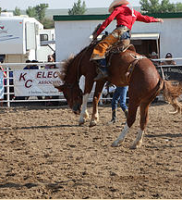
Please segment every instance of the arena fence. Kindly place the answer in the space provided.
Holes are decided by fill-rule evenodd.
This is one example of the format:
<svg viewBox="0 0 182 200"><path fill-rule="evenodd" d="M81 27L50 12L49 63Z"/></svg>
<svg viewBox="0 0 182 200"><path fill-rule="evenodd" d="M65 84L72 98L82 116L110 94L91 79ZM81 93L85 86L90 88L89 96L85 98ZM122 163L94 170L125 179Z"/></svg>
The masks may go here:
<svg viewBox="0 0 182 200"><path fill-rule="evenodd" d="M14 89L16 86L14 83L14 73L18 70L23 70L27 65L31 66L35 66L35 65L39 68L37 69L46 70L45 67L46 66L55 65L58 69L61 65L61 62L54 62L50 63L51 62L47 63L1 63L0 65L2 66L3 70L3 72L7 75L3 77L4 89L4 99L1 98L1 102L6 103L7 103L7 107L11 107L11 103L32 102L45 102L57 101L61 101L65 102L66 101L62 94L61 94L58 96L60 97L55 99L53 95L52 97L54 98L48 99L44 96L40 98L38 98L35 96L31 96L28 98L17 97L16 98ZM29 73L29 71L25 71L28 73Z"/></svg>
<svg viewBox="0 0 182 200"><path fill-rule="evenodd" d="M58 96L56 96L52 95L52 98L46 98L46 96L40 96L40 98L36 97L36 94L35 96L31 96L28 98L19 98L15 96L15 92L14 88L17 86L14 83L14 79L15 79L14 75L12 76L17 70L22 69L26 66L27 66L27 63L1 63L2 68L3 68L2 72L6 74L6 77L3 77L3 80L1 80L1 87L3 83L3 90L4 96L5 98L1 97L1 90L0 93L0 97L1 103L5 103L10 108L12 103L31 102L66 102L66 100L63 95L61 92ZM182 64L179 64L175 65L162 65L158 67L157 68L159 72L164 79L169 79L167 80L173 79L181 81L182 79ZM51 62L47 63L28 63L28 65L34 65L38 66L38 69L45 70L46 72L45 66L51 65L55 65L58 70L63 62L57 62L49 63ZM107 101L111 101L112 97L113 96L109 93L113 93L113 89L109 90L104 89L101 98L100 104L102 104ZM154 59L154 61L162 61L167 60L164 58L162 59ZM178 60L176 61L182 60L182 58L173 58L173 60ZM90 101L92 101L93 92L93 90L89 100ZM81 89L83 89L84 80L81 84Z"/></svg>

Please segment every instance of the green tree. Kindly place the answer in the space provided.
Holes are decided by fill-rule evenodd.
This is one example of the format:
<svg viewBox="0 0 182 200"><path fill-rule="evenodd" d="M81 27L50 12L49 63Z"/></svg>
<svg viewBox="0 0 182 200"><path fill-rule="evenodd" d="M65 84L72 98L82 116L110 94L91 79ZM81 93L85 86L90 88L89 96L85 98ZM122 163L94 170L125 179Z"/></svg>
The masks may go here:
<svg viewBox="0 0 182 200"><path fill-rule="evenodd" d="M36 7L31 7L29 6L27 10L26 8L26 14L30 17L32 17L37 18L37 14L35 8Z"/></svg>
<svg viewBox="0 0 182 200"><path fill-rule="evenodd" d="M141 0L140 2L141 6L141 10L147 12L151 13L155 13L159 11L160 9L160 7L159 0Z"/></svg>
<svg viewBox="0 0 182 200"><path fill-rule="evenodd" d="M7 12L7 10L6 9L2 9L0 6L0 15L2 11L3 12Z"/></svg>
<svg viewBox="0 0 182 200"><path fill-rule="evenodd" d="M16 16L20 16L21 15L21 11L17 6L13 12L14 15Z"/></svg>
<svg viewBox="0 0 182 200"><path fill-rule="evenodd" d="M149 0L141 0L140 3L142 12L143 11L148 11L149 7L150 9L150 5L148 1Z"/></svg>
<svg viewBox="0 0 182 200"><path fill-rule="evenodd" d="M160 12L174 12L175 11L175 7L174 4L170 3L169 0L162 0L160 7Z"/></svg>
<svg viewBox="0 0 182 200"><path fill-rule="evenodd" d="M48 18L44 18L43 22L42 20L42 24L43 24L45 29L49 29L54 28L54 20Z"/></svg>
<svg viewBox="0 0 182 200"><path fill-rule="evenodd" d="M83 15L86 11L86 5L84 0L82 4L81 0L78 0L76 4L75 2L72 9L69 9L68 14L71 15Z"/></svg>
<svg viewBox="0 0 182 200"><path fill-rule="evenodd" d="M28 7L27 11L26 9L26 13L29 17L33 17L35 18L39 21L45 26L43 27L47 29L50 28L54 28L54 21L45 17L45 13L47 8L48 8L48 4L42 4L38 5L34 7Z"/></svg>
<svg viewBox="0 0 182 200"><path fill-rule="evenodd" d="M178 6L174 6L176 5L172 3L171 4L169 0L162 0L160 4L159 1L160 0L141 0L140 2L141 6L141 10L146 12L153 13L158 13L171 12L182 11L182 9L181 9L179 4L180 4L182 3L178 3Z"/></svg>
<svg viewBox="0 0 182 200"><path fill-rule="evenodd" d="M47 8L48 8L48 4L42 4L38 5L34 7L28 7L28 10L27 8L26 13L29 17L33 17L37 19L38 21L43 22L43 21L45 17L45 13Z"/></svg>
<svg viewBox="0 0 182 200"><path fill-rule="evenodd" d="M175 7L175 11L178 12L182 12L182 3L176 3Z"/></svg>
<svg viewBox="0 0 182 200"><path fill-rule="evenodd" d="M41 4L39 6L38 4L35 8L37 17L37 19L41 22L44 20L45 16L46 9L49 7L48 4Z"/></svg>

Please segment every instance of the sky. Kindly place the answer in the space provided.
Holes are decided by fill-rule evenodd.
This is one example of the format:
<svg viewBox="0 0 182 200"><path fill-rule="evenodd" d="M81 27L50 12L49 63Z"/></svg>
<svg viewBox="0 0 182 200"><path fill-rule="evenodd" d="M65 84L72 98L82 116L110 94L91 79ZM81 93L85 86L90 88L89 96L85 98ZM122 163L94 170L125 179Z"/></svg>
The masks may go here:
<svg viewBox="0 0 182 200"><path fill-rule="evenodd" d="M28 8L29 6L33 7L42 3L48 3L49 5L49 9L58 9L69 8L69 9L73 7L74 2L77 2L77 0L0 0L0 6L2 9L13 10L17 7L23 10ZM86 6L88 8L107 7L111 4L112 0L85 0ZM137 6L141 5L139 3L140 0L130 0L133 6ZM182 4L182 0L170 0L171 3L181 2ZM83 3L83 0L82 1Z"/></svg>

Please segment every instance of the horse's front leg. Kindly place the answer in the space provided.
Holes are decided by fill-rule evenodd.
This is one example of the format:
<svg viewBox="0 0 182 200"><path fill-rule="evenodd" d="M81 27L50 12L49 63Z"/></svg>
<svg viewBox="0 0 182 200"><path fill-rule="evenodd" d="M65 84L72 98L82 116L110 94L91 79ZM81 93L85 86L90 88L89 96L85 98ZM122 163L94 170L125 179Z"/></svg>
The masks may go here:
<svg viewBox="0 0 182 200"><path fill-rule="evenodd" d="M89 118L89 115L87 111L87 105L88 99L92 89L94 83L93 78L94 80L94 76L92 77L90 77L90 74L87 74L85 77L85 85L83 98L83 102L81 108L81 112L79 121L79 125L81 125L85 123Z"/></svg>
<svg viewBox="0 0 182 200"><path fill-rule="evenodd" d="M95 97L94 96L93 103L93 110L92 117L90 123L90 127L96 126L99 121L98 105L99 99L100 98Z"/></svg>
<svg viewBox="0 0 182 200"><path fill-rule="evenodd" d="M81 125L85 123L89 118L89 115L87 109L87 104L89 96L88 92L87 94L83 95L83 101L81 111L79 122L79 125Z"/></svg>
<svg viewBox="0 0 182 200"><path fill-rule="evenodd" d="M98 81L97 80L94 94L93 101L93 108L92 117L90 123L90 127L96 126L98 121L99 121L98 105L99 101L102 91L104 85L106 81L107 80L100 80L102 81Z"/></svg>

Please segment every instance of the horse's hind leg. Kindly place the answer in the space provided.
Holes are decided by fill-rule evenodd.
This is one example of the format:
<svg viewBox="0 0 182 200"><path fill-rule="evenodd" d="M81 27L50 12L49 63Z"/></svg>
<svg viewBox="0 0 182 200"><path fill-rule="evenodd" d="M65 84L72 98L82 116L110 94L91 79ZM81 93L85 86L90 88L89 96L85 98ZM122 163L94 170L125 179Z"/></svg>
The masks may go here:
<svg viewBox="0 0 182 200"><path fill-rule="evenodd" d="M120 146L123 141L124 141L125 137L127 134L131 126L132 126L136 119L136 115L138 106L136 103L131 101L131 103L129 103L129 109L127 118L127 122L124 128L121 133L117 139L117 140L114 141L111 146L113 147L117 147Z"/></svg>
<svg viewBox="0 0 182 200"><path fill-rule="evenodd" d="M140 128L137 135L136 139L133 144L131 148L134 149L141 147L142 143L143 135L144 135L144 131L148 121L148 113L150 102L143 102L145 103L141 103L140 108Z"/></svg>
<svg viewBox="0 0 182 200"><path fill-rule="evenodd" d="M113 147L117 147L121 145L121 144L124 140L125 137L129 130L129 128L127 124L126 124L124 128L121 133L117 139L117 140L114 141L111 146Z"/></svg>

